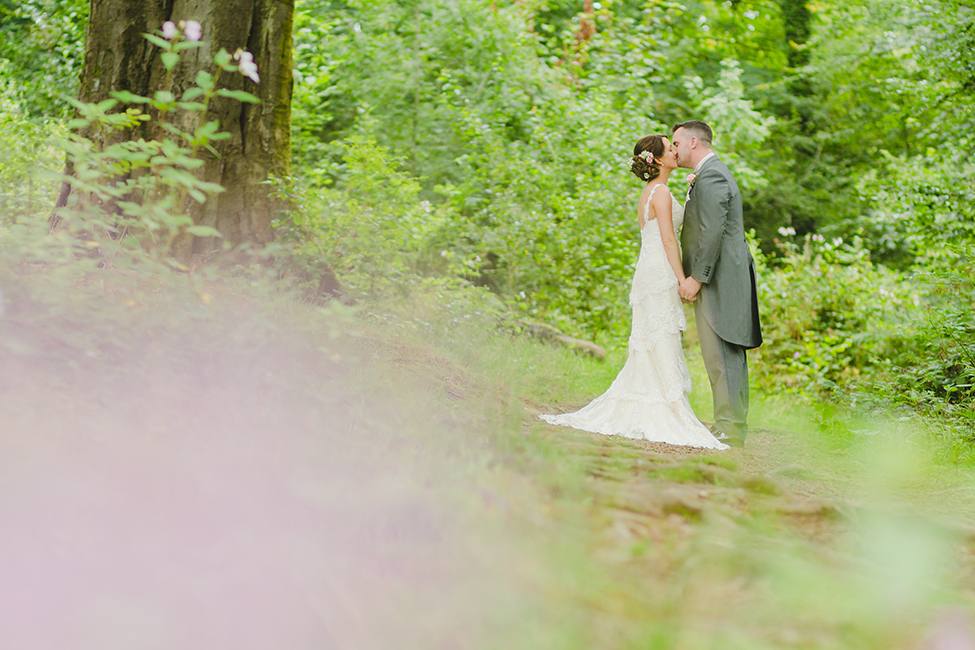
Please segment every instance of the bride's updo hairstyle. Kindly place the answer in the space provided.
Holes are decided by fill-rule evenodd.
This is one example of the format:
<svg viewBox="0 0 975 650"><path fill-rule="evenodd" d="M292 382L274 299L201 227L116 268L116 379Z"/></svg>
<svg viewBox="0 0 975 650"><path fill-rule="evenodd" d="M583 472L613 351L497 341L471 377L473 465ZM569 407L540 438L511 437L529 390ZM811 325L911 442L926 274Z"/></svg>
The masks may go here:
<svg viewBox="0 0 975 650"><path fill-rule="evenodd" d="M656 178L660 173L660 158L664 155L666 135L649 135L642 138L635 144L631 166L631 172L642 181L647 182Z"/></svg>

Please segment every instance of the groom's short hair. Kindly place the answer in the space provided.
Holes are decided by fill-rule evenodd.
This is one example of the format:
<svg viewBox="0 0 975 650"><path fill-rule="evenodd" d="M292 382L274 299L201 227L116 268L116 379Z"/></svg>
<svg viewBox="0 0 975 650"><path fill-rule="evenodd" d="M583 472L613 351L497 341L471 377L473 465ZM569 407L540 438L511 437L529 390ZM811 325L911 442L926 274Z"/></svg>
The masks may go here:
<svg viewBox="0 0 975 650"><path fill-rule="evenodd" d="M698 140L705 143L710 146L712 142L713 134L711 129L707 123L699 120L689 120L675 125L672 130L673 133L682 128L698 138Z"/></svg>

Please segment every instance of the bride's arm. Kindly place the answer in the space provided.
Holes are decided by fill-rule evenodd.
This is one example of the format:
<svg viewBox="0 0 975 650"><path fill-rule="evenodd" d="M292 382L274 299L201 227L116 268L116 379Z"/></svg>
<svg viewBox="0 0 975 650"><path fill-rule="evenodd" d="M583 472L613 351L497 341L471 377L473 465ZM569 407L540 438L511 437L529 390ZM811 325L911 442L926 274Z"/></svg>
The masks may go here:
<svg viewBox="0 0 975 650"><path fill-rule="evenodd" d="M673 269L679 283L686 280L681 261L679 246L674 232L672 212L672 200L669 190L666 191L657 191L652 198L652 203L656 214L661 237L667 258Z"/></svg>

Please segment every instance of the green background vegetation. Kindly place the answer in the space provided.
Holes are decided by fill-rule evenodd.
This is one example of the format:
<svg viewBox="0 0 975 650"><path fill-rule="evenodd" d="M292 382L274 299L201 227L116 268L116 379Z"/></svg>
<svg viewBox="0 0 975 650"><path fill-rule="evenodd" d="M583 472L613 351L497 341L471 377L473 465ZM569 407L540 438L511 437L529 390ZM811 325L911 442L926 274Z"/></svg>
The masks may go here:
<svg viewBox="0 0 975 650"><path fill-rule="evenodd" d="M295 26L294 175L278 187L288 207L276 219L277 242L236 261L189 269L167 256L170 242L190 231L173 198L219 191L195 180L188 150L166 152L174 172L163 182L148 174L139 181L159 202L131 206L133 236L121 242L94 237L91 222L54 236L45 231L65 156L92 171L91 184L111 190L114 170L68 134L83 50L87 1L0 1L0 279L5 321L0 324L0 360L27 355L22 385L48 372L81 384L100 372L118 385L134 384L146 333L164 332L174 358L233 358L233 346L290 333L300 339L291 358L315 359L336 370L319 387L360 415L388 449L415 445L417 466L450 488L473 484L481 491L453 493L485 540L506 537L528 615L498 643L508 647L917 648L929 606L971 602L971 563L951 564L972 549L971 469L975 439L975 167L970 160L975 146L975 10L954 0L620 2L356 1L298 0ZM625 358L630 315L626 299L639 241L634 205L640 186L627 169L634 140L688 118L706 118L716 130L715 147L739 177L757 265L766 344L752 355L754 456L666 456L631 443L543 429L534 413L584 401L604 390ZM510 334L515 320L541 321L609 348L608 362L599 363ZM890 497L954 523L931 527L908 514L861 515ZM697 414L707 420L710 400L691 329L687 336ZM715 618L714 588L736 594L740 607ZM341 284L342 303L321 291L328 272ZM257 357L245 372L272 373L268 360ZM107 120L90 105L77 110L92 122ZM281 394L306 391L299 376ZM683 196L683 172L671 189Z"/></svg>

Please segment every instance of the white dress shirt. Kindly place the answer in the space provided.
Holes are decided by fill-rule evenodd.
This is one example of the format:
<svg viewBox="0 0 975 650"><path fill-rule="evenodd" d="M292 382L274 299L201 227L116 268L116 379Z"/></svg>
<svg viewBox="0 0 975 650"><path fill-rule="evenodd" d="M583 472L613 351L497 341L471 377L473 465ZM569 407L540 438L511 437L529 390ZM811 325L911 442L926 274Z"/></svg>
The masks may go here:
<svg viewBox="0 0 975 650"><path fill-rule="evenodd" d="M715 152L711 151L705 157L701 159L695 167L693 171L696 174L705 161L714 156L715 156Z"/></svg>

